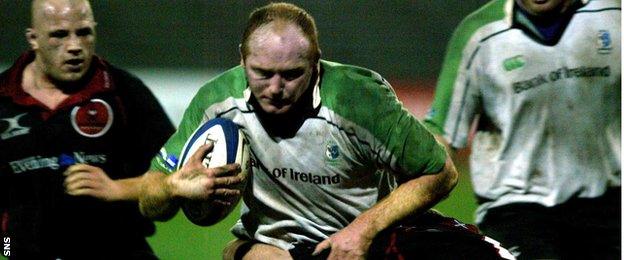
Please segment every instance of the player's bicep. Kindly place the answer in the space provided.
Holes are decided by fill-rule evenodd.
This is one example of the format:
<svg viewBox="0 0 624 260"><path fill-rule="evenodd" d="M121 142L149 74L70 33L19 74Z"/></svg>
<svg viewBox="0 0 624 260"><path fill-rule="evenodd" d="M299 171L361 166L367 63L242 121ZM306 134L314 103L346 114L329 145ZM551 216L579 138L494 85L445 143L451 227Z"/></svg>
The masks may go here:
<svg viewBox="0 0 624 260"><path fill-rule="evenodd" d="M377 118L379 123L387 126L387 129L379 135L377 140L373 144L373 154L376 158L379 165L390 172L395 173L400 180L404 180L411 179L424 174L433 174L439 172L444 166L446 155L444 147L438 143L432 133L418 120L409 112L405 109L397 99L389 96L387 102L390 108Z"/></svg>

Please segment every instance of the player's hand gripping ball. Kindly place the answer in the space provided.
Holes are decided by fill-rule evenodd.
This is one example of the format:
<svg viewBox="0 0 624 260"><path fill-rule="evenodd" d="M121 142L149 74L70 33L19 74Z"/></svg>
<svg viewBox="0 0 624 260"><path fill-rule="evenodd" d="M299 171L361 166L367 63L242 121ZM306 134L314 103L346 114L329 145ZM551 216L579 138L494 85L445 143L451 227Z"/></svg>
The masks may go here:
<svg viewBox="0 0 624 260"><path fill-rule="evenodd" d="M213 149L206 154L202 162L205 167L210 168L220 167L227 164L238 163L241 167L241 173L245 176L248 174L249 166L249 144L244 135L235 123L230 120L222 118L216 118L208 121L199 127L190 137L184 146L180 155L180 161L178 168L181 168L202 145L213 142ZM182 204L182 209L187 218L195 224L205 226L214 224L231 212L235 208L242 195L234 196L219 196L206 200L184 200ZM244 190L247 182L247 176L244 181L232 187L239 190L241 195ZM221 214L215 214L215 212L221 212Z"/></svg>

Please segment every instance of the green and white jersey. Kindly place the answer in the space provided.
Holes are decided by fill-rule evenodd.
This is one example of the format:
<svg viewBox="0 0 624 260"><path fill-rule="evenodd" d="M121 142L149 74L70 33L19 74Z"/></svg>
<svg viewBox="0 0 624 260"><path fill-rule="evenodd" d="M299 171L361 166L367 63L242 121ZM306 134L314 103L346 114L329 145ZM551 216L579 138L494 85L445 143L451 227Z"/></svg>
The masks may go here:
<svg viewBox="0 0 624 260"><path fill-rule="evenodd" d="M497 0L491 2L466 18L453 35L438 84L434 103L425 122L432 131L443 135L453 147L466 147L473 121L478 118L477 131L472 142L471 175L475 192L482 202L477 211L477 222L481 221L487 209L511 203L538 203L549 207L562 203L573 197L590 198L600 196L610 187L620 187L621 125L621 8L619 0L585 1L572 17L559 41L551 46L543 44L518 27L514 7L514 0Z"/></svg>
<svg viewBox="0 0 624 260"><path fill-rule="evenodd" d="M213 79L200 89L186 111L178 131L172 136L152 163L152 168L164 172L171 172L166 159L179 154L186 140L199 125L212 118L220 117L230 119L240 126L250 142L251 162L251 177L243 196L243 204L240 221L231 230L236 236L254 239L286 249L291 249L296 242L319 242L348 225L355 217L375 204L384 195L380 191L389 189L392 183L386 175L377 172L391 172L399 179L406 180L425 174L434 174L442 170L446 159L444 148L436 141L431 133L404 108L387 82L376 73L366 69L321 60L321 78L310 93L315 113L306 119L292 138L271 137L260 122L249 101L253 98L247 84L243 68L238 66Z"/></svg>

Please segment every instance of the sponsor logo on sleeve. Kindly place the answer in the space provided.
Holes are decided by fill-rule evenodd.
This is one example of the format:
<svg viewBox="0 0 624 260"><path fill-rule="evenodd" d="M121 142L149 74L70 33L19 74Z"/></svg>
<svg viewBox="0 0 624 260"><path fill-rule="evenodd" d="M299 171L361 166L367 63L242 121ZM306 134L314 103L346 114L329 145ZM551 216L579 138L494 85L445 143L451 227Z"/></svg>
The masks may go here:
<svg viewBox="0 0 624 260"><path fill-rule="evenodd" d="M0 134L0 139L4 140L15 137L21 135L28 134L30 131L30 127L25 127L20 125L19 122L20 118L21 118L26 115L26 113L22 113L13 117L0 119L0 120L4 121L8 123L8 127Z"/></svg>
<svg viewBox="0 0 624 260"><path fill-rule="evenodd" d="M168 154L165 148L163 146L159 152L157 156L157 161L160 166L172 172L176 169L179 159L174 155Z"/></svg>

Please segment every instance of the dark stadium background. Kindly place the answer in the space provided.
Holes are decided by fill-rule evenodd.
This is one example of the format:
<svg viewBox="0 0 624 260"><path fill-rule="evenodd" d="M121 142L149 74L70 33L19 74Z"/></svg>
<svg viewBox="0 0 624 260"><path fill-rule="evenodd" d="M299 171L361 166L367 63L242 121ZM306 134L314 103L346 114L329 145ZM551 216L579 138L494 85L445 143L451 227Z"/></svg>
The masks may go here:
<svg viewBox="0 0 624 260"><path fill-rule="evenodd" d="M135 73L146 82L162 103L172 120L177 124L187 103L201 85L216 74L239 63L238 46L246 18L251 10L269 2L250 0L222 1L196 0L177 1L152 0L112 0L108 1L91 1L98 24L97 53L111 62ZM423 117L433 96L434 86L445 52L446 44L454 29L464 16L488 1L482 0L420 1L395 0L381 1L372 0L290 1L305 8L315 17L320 33L320 42L324 59L362 66L378 71L390 81L407 108L419 118ZM237 218L237 211L217 225L209 227L194 226L180 214L170 221L157 224L157 234L148 239L161 259L220 259L222 246L234 237L228 231ZM15 0L0 0L0 69L6 69L21 52L27 48L24 33L29 24L29 1ZM448 199L435 208L464 221L472 223L475 204L465 160L468 151L461 151L457 165L461 175L459 184ZM115 241L110 242L111 251L115 249Z"/></svg>

